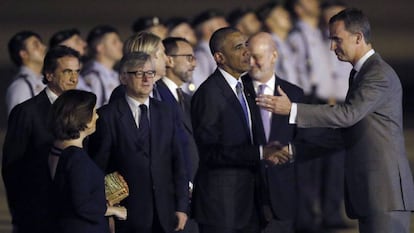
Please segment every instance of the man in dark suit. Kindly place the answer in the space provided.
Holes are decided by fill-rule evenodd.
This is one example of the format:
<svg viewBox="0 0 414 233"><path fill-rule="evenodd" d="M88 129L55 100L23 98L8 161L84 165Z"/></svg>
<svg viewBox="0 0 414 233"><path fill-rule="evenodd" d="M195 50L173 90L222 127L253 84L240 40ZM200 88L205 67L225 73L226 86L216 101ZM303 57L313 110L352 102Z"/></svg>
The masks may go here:
<svg viewBox="0 0 414 233"><path fill-rule="evenodd" d="M253 96L244 89L240 78L243 73L250 69L250 54L246 46L247 37L234 28L222 28L215 32L210 41L210 49L217 63L218 67L197 90L193 96L191 109L193 126L195 138L199 151L200 160L199 167L196 177L193 198L193 213L199 225L201 233L249 232L253 233L260 232L258 202L259 196L257 190L259 186L259 162L261 158L271 158L275 163L279 160L288 161L288 157L279 157L271 152L277 148L271 147L261 147L264 143L264 138L259 125L260 117L253 108L257 108Z"/></svg>
<svg viewBox="0 0 414 233"><path fill-rule="evenodd" d="M360 233L396 233L409 232L410 218L410 212L414 210L414 188L412 175L405 153L402 119L402 88L398 77L394 70L373 50L370 40L370 27L368 19L359 9L345 9L330 19L329 26L331 42L331 50L334 50L339 60L349 62L354 66L350 76L350 84L345 103L332 106L326 105L308 105L292 103L280 88L280 96L265 96L257 100L259 104L278 114L289 115L292 123L296 123L298 127L324 127L341 128L346 150L345 167L345 200L347 213L349 217L358 219Z"/></svg>
<svg viewBox="0 0 414 233"><path fill-rule="evenodd" d="M177 111L182 121L185 134L185 151L189 161L187 165L187 169L190 181L193 182L197 169L199 161L197 147L193 137L193 132L191 120L191 96L185 93L181 88L183 84L191 80L196 63L192 46L188 41L182 38L170 37L162 41L166 50L167 59L166 70L166 76L161 78L157 83L158 90L162 100L172 105Z"/></svg>
<svg viewBox="0 0 414 233"><path fill-rule="evenodd" d="M197 146L194 139L191 118L190 106L191 104L191 97L182 90L182 85L190 81L192 77L196 62L193 49L190 43L182 38L170 37L163 40L163 42L167 56L166 69L166 76L161 78L157 83L158 90L162 100L175 108L182 123L182 137L180 137L184 150L184 156L188 175L190 196L193 188L194 178L198 167L199 159ZM193 219L189 219L183 232L194 233L198 233L197 225Z"/></svg>
<svg viewBox="0 0 414 233"><path fill-rule="evenodd" d="M265 232L293 232L293 225L295 214L296 190L295 167L293 162L275 166L270 166L263 161L261 167L264 177L264 186L263 209L266 219L269 223L265 229ZM275 65L278 58L278 53L272 37L269 33L261 32L249 38L248 44L248 48L251 54L251 69L247 75L242 78L246 88L256 97L261 94L276 95L280 94L276 89L277 85L281 86L292 100L297 102L301 102L303 97L303 93L302 89L278 77L275 72ZM267 142L277 141L286 146L290 144L296 135L296 129L295 125L290 125L288 117L274 114L266 110L261 108L260 113L265 136Z"/></svg>
<svg viewBox="0 0 414 233"><path fill-rule="evenodd" d="M9 207L11 213L14 232L22 233L27 232L35 233L50 232L49 226L53 219L51 213L49 204L50 202L49 193L50 195L51 180L48 168L48 156L53 140L51 133L47 126L48 113L51 105L58 96L66 90L72 89L76 88L80 67L80 58L79 53L74 50L64 46L59 46L48 51L45 57L43 69L44 81L47 85L45 89L37 95L13 108L8 121L8 128L3 148L2 173L7 195Z"/></svg>
<svg viewBox="0 0 414 233"><path fill-rule="evenodd" d="M174 111L168 104L149 97L152 90L155 75L154 66L149 55L141 52L133 52L125 55L121 61L120 81L126 85L126 96L116 99L100 109L96 133L90 138L89 145L90 154L99 166L107 173L118 171L125 179L129 186L129 196L120 203L128 209L128 217L126 221L120 221L116 222L117 233L139 233L163 232L167 233L184 228L187 218L186 212L188 207L188 182L185 169L182 149L177 135L179 122Z"/></svg>

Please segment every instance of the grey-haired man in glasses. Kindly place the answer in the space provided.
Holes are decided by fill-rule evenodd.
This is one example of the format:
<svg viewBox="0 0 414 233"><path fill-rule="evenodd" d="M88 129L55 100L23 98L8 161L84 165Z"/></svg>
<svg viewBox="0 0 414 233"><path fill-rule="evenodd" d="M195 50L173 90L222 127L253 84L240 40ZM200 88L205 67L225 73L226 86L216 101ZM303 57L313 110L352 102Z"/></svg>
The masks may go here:
<svg viewBox="0 0 414 233"><path fill-rule="evenodd" d="M123 176L128 184L130 192L129 197L120 203L128 209L128 219L124 221L119 221L115 223L117 233L136 232L149 233L156 232L165 233L184 229L187 220L188 196L188 184L183 152L179 136L177 136L179 125L175 111L168 103L162 102L150 97L154 83L155 73L154 65L151 60L150 55L140 52L133 52L125 55L120 61L120 78L125 87L125 95L112 101L98 110L100 118L97 122L97 130L91 137L89 143L89 150L95 161L106 174L117 171Z"/></svg>

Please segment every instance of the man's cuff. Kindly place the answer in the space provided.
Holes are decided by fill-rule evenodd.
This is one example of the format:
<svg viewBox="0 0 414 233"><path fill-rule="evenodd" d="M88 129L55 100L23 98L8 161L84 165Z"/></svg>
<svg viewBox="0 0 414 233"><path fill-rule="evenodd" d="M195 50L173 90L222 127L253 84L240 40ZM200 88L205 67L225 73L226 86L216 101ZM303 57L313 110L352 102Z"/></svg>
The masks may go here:
<svg viewBox="0 0 414 233"><path fill-rule="evenodd" d="M263 158L263 146L261 145L259 146L259 150L260 160L264 159Z"/></svg>
<svg viewBox="0 0 414 233"><path fill-rule="evenodd" d="M297 122L297 105L296 103L292 103L289 119L289 124L296 124Z"/></svg>

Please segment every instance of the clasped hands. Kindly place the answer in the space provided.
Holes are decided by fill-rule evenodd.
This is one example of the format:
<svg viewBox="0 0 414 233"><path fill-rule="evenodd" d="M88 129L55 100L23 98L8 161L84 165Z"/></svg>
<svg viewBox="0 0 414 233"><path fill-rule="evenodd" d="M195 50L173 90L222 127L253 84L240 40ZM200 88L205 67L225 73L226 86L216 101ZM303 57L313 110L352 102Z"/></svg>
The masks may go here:
<svg viewBox="0 0 414 233"><path fill-rule="evenodd" d="M284 146L277 141L274 141L267 144L267 145L263 147L263 158L268 161L275 165L278 164L283 164L290 161L293 157L293 156L289 151L289 150L288 146Z"/></svg>

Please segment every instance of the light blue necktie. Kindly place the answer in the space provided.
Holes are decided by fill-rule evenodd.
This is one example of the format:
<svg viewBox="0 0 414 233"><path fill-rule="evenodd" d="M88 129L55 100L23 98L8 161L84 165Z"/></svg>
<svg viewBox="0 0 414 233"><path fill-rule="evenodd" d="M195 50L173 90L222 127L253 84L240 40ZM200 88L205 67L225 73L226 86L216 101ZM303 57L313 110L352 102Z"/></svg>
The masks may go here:
<svg viewBox="0 0 414 233"><path fill-rule="evenodd" d="M249 117L249 116L247 104L244 98L243 94L243 90L242 83L240 82L238 82L236 86L236 90L237 96L243 110L247 124L247 125L250 130Z"/></svg>
<svg viewBox="0 0 414 233"><path fill-rule="evenodd" d="M263 108L260 108L261 117L265 134L267 140L269 139L270 131L270 124L271 124L269 111ZM258 95L265 94L264 91L265 93L266 84L260 84L259 86Z"/></svg>

